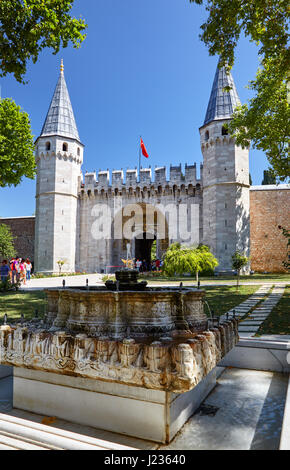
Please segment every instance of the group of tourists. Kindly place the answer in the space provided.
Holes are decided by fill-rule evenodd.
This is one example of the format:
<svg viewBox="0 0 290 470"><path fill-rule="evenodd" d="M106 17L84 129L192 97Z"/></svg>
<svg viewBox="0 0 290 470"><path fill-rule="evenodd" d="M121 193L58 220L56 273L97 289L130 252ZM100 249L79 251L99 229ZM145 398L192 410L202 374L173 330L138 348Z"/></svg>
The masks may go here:
<svg viewBox="0 0 290 470"><path fill-rule="evenodd" d="M18 257L9 260L3 260L0 267L0 274L1 282L5 282L9 279L12 284L19 282L24 284L31 279L32 264L28 258L26 259Z"/></svg>
<svg viewBox="0 0 290 470"><path fill-rule="evenodd" d="M137 259L135 263L135 266L137 270L141 273L142 272L155 271L159 271L162 265L162 261L158 259L155 260L151 262L144 260Z"/></svg>

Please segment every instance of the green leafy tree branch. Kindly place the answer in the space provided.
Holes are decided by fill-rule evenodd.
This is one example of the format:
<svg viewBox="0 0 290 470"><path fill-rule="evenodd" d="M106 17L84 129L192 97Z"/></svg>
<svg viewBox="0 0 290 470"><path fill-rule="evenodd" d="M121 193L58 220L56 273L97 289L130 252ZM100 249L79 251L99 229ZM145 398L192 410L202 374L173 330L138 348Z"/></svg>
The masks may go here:
<svg viewBox="0 0 290 470"><path fill-rule="evenodd" d="M0 187L10 186L19 184L24 176L33 179L35 174L34 146L30 123L28 114L26 113L10 99L2 99L0 102Z"/></svg>
<svg viewBox="0 0 290 470"><path fill-rule="evenodd" d="M175 274L180 275L187 273L195 274L198 283L199 272L207 270L212 270L218 266L218 262L206 245L201 245L196 248L192 247L183 246L179 243L173 243L166 252L164 258L163 270L165 274L171 277L175 275Z"/></svg>
<svg viewBox="0 0 290 470"><path fill-rule="evenodd" d="M4 224L0 224L0 256L2 259L5 258L9 259L15 256L14 242L14 238L12 234L11 230L8 226Z"/></svg>
<svg viewBox="0 0 290 470"><path fill-rule="evenodd" d="M249 87L254 93L254 98L250 100L248 104L238 107L234 113L230 129L231 134L237 139L237 143L243 147L249 146L250 140L255 148L263 150L266 154L275 176L284 181L290 176L289 151L290 118L289 109L290 68L289 25L290 13L289 2L285 0L190 0L190 2L205 6L208 16L206 22L201 25L202 32L200 38L207 45L210 55L220 55L220 67L225 66L229 72L235 62L235 50L241 35L244 34L249 40L257 45L261 64L255 80L250 81Z"/></svg>
<svg viewBox="0 0 290 470"><path fill-rule="evenodd" d="M75 0L1 0L0 5L0 55L1 61L0 72L0 76L5 76L10 73L14 74L16 80L23 83L23 78L27 69L27 64L30 59L35 64L41 51L46 48L50 48L54 54L58 53L61 47L66 48L70 41L76 49L80 46L85 37L83 33L87 26L84 20L71 17L70 13Z"/></svg>
<svg viewBox="0 0 290 470"><path fill-rule="evenodd" d="M241 269L247 265L249 261L249 258L248 258L238 251L236 251L232 257L232 268L237 271L237 289L239 288L240 280L240 275Z"/></svg>

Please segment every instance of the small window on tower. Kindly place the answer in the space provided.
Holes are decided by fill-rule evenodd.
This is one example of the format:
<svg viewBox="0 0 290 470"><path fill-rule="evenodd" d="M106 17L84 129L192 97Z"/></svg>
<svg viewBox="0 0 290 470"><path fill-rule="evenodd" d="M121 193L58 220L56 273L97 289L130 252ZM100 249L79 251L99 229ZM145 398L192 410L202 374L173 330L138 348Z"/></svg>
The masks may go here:
<svg viewBox="0 0 290 470"><path fill-rule="evenodd" d="M68 144L67 143L63 143L63 151L66 152L68 151Z"/></svg>
<svg viewBox="0 0 290 470"><path fill-rule="evenodd" d="M222 134L223 136L228 135L228 130L224 125L222 128Z"/></svg>
<svg viewBox="0 0 290 470"><path fill-rule="evenodd" d="M50 151L51 147L51 146L50 142L46 142L46 151Z"/></svg>
<svg viewBox="0 0 290 470"><path fill-rule="evenodd" d="M78 147L77 151L77 155L80 156L80 148Z"/></svg>
<svg viewBox="0 0 290 470"><path fill-rule="evenodd" d="M209 140L209 131L206 131L205 134L205 140Z"/></svg>

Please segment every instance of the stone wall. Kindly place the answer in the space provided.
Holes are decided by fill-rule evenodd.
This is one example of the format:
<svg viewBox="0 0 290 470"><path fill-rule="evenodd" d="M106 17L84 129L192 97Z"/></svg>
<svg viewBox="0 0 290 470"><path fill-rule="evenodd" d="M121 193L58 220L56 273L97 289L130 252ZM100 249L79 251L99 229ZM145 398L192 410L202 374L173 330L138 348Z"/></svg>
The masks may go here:
<svg viewBox="0 0 290 470"><path fill-rule="evenodd" d="M283 272L287 271L283 267L282 262L286 260L287 254L287 240L278 228L279 225L289 229L290 211L290 186L286 185L267 185L263 186L252 186L250 192L250 227L251 233L250 237L251 243L251 269L260 272Z"/></svg>
<svg viewBox="0 0 290 470"><path fill-rule="evenodd" d="M202 191L200 182L195 185L189 183L157 185L151 184L147 186L141 185L130 187L123 186L117 187L110 186L100 189L93 176L90 183L87 174L86 182L81 188L79 195L79 203L77 220L78 226L77 232L76 263L76 271L95 272L110 272L111 266L117 267L122 264L121 259L126 259L126 244L123 230L125 217L122 218L122 210L126 208L129 212L129 208L137 205L143 213L150 216L156 210L161 225L165 219L166 237L158 237L157 226L154 222L146 229L144 223L140 229L140 234L144 232L157 236L157 257L161 258L168 245L174 241L182 241L180 228L184 225L189 229L190 244L198 244L202 239ZM98 239L95 234L95 228L105 207L108 211L109 216L112 220L104 224L109 227L111 222L114 227L108 237ZM172 222L175 210L178 221L177 236L173 235L175 226ZM135 257L136 239L130 239L132 256ZM180 209L181 205L186 209L186 221L182 216ZM120 229L120 236L114 232L116 228ZM192 221L187 226L187 218ZM154 214L151 220L154 221Z"/></svg>
<svg viewBox="0 0 290 470"><path fill-rule="evenodd" d="M286 185L269 185L267 186L252 186L250 192L251 262L251 268L256 271L261 272L281 272L285 271L282 265L282 261L286 259L287 249L287 240L283 237L281 232L278 228L279 224L289 229L290 211L290 187ZM14 236L16 237L15 244L16 251L19 256L28 257L34 262L35 226L35 217L27 217L5 218L0 219L1 224L7 224L11 229ZM98 196L87 197L87 188L83 188L79 201L82 209L82 218L84 218L85 213L89 214L92 208L89 203L90 199L93 205L98 203ZM136 194L124 197L124 203L140 202L140 198L136 198ZM91 269L106 263L98 263L95 257L95 245L90 251L94 254ZM159 201L155 198L151 194L145 202L153 204ZM88 248L86 241L82 233L81 241L82 247L81 251ZM202 204L202 199L198 192L193 198L197 204ZM171 193L166 196L166 202L177 202ZM179 198L184 202L188 199L188 193L183 195L179 194ZM81 258L83 262L89 262L83 251ZM115 253L119 260L121 253ZM116 262L115 258L109 261ZM202 206L200 215L202 218ZM121 254L125 256L125 252ZM202 228L202 221L200 224Z"/></svg>
<svg viewBox="0 0 290 470"><path fill-rule="evenodd" d="M35 216L30 217L1 218L0 219L0 224L5 224L10 227L13 235L15 237L14 244L17 255L25 258L29 258L34 263L34 256L35 234Z"/></svg>

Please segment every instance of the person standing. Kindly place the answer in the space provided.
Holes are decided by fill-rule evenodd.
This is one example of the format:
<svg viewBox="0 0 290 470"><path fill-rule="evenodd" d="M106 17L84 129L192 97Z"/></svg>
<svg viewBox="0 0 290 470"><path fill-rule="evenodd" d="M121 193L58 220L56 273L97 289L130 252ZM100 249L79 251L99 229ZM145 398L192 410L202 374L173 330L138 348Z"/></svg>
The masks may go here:
<svg viewBox="0 0 290 470"><path fill-rule="evenodd" d="M23 282L24 286L26 283L26 271L25 266L24 259L20 258L19 267L19 279L21 283Z"/></svg>
<svg viewBox="0 0 290 470"><path fill-rule="evenodd" d="M26 273L26 280L30 281L31 277L32 264L31 263L29 259L27 258L24 264L25 265Z"/></svg>
<svg viewBox="0 0 290 470"><path fill-rule="evenodd" d="M8 278L9 274L10 268L8 264L7 260L3 260L1 265L0 270L1 282L6 282Z"/></svg>
<svg viewBox="0 0 290 470"><path fill-rule="evenodd" d="M136 264L136 269L140 272L141 271L141 267L142 263L139 259L137 259Z"/></svg>
<svg viewBox="0 0 290 470"><path fill-rule="evenodd" d="M18 258L12 258L10 267L11 269L12 277L11 275L11 280L12 284L15 284L17 282L18 278Z"/></svg>

